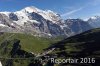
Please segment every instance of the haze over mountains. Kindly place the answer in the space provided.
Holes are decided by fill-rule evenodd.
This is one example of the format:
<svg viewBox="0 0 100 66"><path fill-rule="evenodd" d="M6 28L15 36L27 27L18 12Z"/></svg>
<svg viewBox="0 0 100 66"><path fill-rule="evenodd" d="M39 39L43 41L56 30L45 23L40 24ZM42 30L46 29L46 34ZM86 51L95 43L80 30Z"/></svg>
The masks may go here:
<svg viewBox="0 0 100 66"><path fill-rule="evenodd" d="M99 27L99 25L97 26L94 24L92 23L94 23L98 24L100 19L99 15L98 17L95 17L95 19L90 18L88 21L85 21L81 19L65 19L67 20L62 19L60 15L50 10L42 10L32 6L31 7L27 7L19 11L13 12L0 12L0 31L3 32L19 33L24 33L31 34L35 36L42 36L51 37L62 36L66 36L68 37L82 32L86 31L95 27L95 28Z"/></svg>

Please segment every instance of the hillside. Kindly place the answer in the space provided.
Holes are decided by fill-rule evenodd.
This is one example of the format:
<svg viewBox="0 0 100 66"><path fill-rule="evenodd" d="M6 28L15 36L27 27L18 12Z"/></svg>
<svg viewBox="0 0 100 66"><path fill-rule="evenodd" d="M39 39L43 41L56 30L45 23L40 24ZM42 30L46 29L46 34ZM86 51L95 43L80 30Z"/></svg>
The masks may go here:
<svg viewBox="0 0 100 66"><path fill-rule="evenodd" d="M56 39L55 41L52 37L52 39L40 37L35 37L31 35L26 34L12 33L1 33L0 38L0 44L6 40L11 40L16 39L20 40L20 44L23 50L30 52L33 52L38 53L42 52L44 48L46 48L51 44L54 42L56 42L60 40L61 39L58 39L54 38Z"/></svg>
<svg viewBox="0 0 100 66"><path fill-rule="evenodd" d="M70 37L54 44L53 44L49 47L47 49L55 48L55 50L50 54L52 55L56 55L58 59L59 58L95 58L95 63L91 64L93 63L89 63L77 64L58 64L61 66L71 65L72 66L96 66L100 65L99 61L100 63L100 28L96 28L98 29L93 29L77 35Z"/></svg>
<svg viewBox="0 0 100 66"><path fill-rule="evenodd" d="M37 37L37 38L30 35L21 34L1 33L0 36L0 43L1 41L0 50L0 57L5 57L3 58L5 59L1 58L1 61L4 66L8 65L9 66L46 66L44 65L49 66L67 66L65 65L72 66L96 66L100 65L100 44L99 46L100 42L100 28L96 28L98 29L93 29L77 35L67 38L61 41L59 40L61 39L55 39L51 38L53 39L41 38ZM47 55L50 58L52 58L56 57L56 59L65 58L63 59L68 58L79 58L77 59L84 58L95 58L95 62L93 64L91 59L91 63L86 62L86 63L67 64L63 63L65 64L60 63L62 64L54 64L50 63L50 61L41 62L40 59L46 60ZM38 54L37 53L41 53L40 56L37 56ZM37 55L33 54L35 53L37 54ZM79 62L82 60L77 61ZM45 64L45 65L42 64L46 63ZM2 39L7 39L5 40ZM32 52L34 53L31 53ZM51 53L48 53L49 52ZM45 55L42 55L43 54Z"/></svg>
<svg viewBox="0 0 100 66"><path fill-rule="evenodd" d="M61 40L62 39L56 38L47 38L39 37L35 37L31 35L26 34L12 33L5 33L1 32L0 35L0 61L2 62L3 66L22 66L20 65L24 66L22 65L26 66L30 64L31 63L33 58L44 51L44 49L50 46L51 44Z"/></svg>

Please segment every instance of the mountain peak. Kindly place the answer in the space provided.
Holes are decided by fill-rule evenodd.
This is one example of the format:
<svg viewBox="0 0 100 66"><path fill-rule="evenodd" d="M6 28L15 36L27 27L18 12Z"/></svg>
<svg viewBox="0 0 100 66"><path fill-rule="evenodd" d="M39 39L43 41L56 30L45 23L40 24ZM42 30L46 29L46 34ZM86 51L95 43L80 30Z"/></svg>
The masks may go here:
<svg viewBox="0 0 100 66"><path fill-rule="evenodd" d="M100 16L94 16L89 19L96 19L100 18Z"/></svg>
<svg viewBox="0 0 100 66"><path fill-rule="evenodd" d="M33 6L29 6L31 7L27 7L21 10L23 11L31 13L33 12L37 12L41 11L41 10Z"/></svg>

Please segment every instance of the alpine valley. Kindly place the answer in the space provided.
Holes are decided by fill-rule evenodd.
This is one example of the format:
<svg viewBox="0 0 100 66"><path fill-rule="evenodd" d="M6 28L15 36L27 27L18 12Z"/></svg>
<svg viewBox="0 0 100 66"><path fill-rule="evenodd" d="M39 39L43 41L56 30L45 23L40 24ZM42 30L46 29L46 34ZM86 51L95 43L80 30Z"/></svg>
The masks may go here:
<svg viewBox="0 0 100 66"><path fill-rule="evenodd" d="M27 7L21 10L14 12L0 12L0 66L100 66L100 25L100 16L95 16L91 17L87 20L79 19L62 19L61 15L50 10L42 10L37 8L33 6L29 7ZM88 60L90 61L85 61L82 63L73 64L67 63L59 63L61 64L52 63L50 62L50 58L60 59L71 58L78 58L76 59L84 58ZM81 60L77 61L80 62L80 61Z"/></svg>

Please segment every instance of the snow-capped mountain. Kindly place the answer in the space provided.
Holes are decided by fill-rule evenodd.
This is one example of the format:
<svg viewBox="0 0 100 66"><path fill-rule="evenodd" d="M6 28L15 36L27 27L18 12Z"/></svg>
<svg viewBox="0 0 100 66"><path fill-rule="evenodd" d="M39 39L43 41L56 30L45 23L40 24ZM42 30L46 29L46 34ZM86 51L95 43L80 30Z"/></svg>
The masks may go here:
<svg viewBox="0 0 100 66"><path fill-rule="evenodd" d="M85 22L80 20L76 21L76 20L74 21L73 19L72 20L64 20L62 19L59 14L56 13L50 10L41 10L37 8L32 6L32 7L27 7L19 11L16 11L16 12L0 12L0 30L1 32L15 32L15 33L18 32L18 33L28 33L34 35L34 36L49 36L52 37L52 36L70 36L74 34L76 34L76 30L74 30L81 27L83 27L83 25L87 25L87 26L84 26L84 28L79 29L81 32L89 29L89 27L91 28L89 25L87 25L88 23ZM75 29L71 28L76 25L80 26L80 27L75 27ZM74 25L70 25L68 23L70 23ZM74 24L75 22L76 24ZM83 30L83 29L85 29L85 30ZM80 24L79 24L80 21ZM82 29L82 31L81 30ZM88 27L87 27L88 26Z"/></svg>
<svg viewBox="0 0 100 66"><path fill-rule="evenodd" d="M94 16L88 19L89 24L95 28L96 28L100 27L100 16Z"/></svg>

